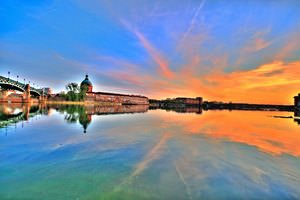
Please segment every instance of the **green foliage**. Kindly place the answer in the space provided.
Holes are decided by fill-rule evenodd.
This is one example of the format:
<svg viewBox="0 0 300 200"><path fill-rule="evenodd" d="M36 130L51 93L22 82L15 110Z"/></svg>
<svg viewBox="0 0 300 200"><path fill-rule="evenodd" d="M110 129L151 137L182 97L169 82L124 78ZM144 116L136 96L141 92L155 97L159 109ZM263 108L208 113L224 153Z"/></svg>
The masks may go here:
<svg viewBox="0 0 300 200"><path fill-rule="evenodd" d="M75 123L79 122L84 128L85 130L89 124L90 124L91 120L86 112L86 110L84 106L74 105L61 105L59 106L59 110L61 113L65 113L65 120L69 123Z"/></svg>
<svg viewBox="0 0 300 200"><path fill-rule="evenodd" d="M80 86L76 83L70 83L66 85L67 93L65 95L61 95L68 101L84 101L85 97L86 97L86 93L88 89L87 86L83 85L85 86L79 87Z"/></svg>
<svg viewBox="0 0 300 200"><path fill-rule="evenodd" d="M59 96L63 98L64 99L68 98L67 97L66 93L63 91L61 92L60 92Z"/></svg>
<svg viewBox="0 0 300 200"><path fill-rule="evenodd" d="M84 85L80 87L79 98L80 100L84 100L86 97L86 92L88 91L88 87L85 85Z"/></svg>

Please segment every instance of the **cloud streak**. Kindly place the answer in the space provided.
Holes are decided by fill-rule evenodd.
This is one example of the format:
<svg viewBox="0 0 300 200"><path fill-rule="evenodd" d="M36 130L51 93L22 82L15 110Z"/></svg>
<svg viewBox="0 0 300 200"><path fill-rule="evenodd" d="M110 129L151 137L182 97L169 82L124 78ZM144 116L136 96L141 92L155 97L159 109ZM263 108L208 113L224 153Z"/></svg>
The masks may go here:
<svg viewBox="0 0 300 200"><path fill-rule="evenodd" d="M173 77L173 73L169 66L168 60L163 57L158 51L150 42L144 35L135 28L132 28L126 21L122 20L121 19L122 24L136 36L140 43L148 53L158 66L162 75L166 78L171 78Z"/></svg>
<svg viewBox="0 0 300 200"><path fill-rule="evenodd" d="M198 7L197 8L190 22L189 26L186 31L185 31L181 40L182 41L184 41L186 38L190 33L194 27L196 23L196 20L201 10L205 4L206 0L202 0Z"/></svg>

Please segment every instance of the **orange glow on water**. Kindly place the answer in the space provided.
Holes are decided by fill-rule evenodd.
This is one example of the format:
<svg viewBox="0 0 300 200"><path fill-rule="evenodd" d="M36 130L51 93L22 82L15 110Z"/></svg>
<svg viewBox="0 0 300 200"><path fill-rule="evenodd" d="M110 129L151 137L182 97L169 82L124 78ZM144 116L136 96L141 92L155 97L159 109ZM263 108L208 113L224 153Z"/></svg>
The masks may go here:
<svg viewBox="0 0 300 200"><path fill-rule="evenodd" d="M186 134L191 134L204 135L212 138L249 145L255 147L264 152L275 155L287 154L295 156L300 156L300 148L299 144L300 140L299 127L292 119L275 118L271 116L290 116L293 114L291 113L265 112L255 111L254 112L248 111L208 111L201 115L189 115L182 117L178 114L162 113L162 115L169 115L165 123L176 124L182 128Z"/></svg>

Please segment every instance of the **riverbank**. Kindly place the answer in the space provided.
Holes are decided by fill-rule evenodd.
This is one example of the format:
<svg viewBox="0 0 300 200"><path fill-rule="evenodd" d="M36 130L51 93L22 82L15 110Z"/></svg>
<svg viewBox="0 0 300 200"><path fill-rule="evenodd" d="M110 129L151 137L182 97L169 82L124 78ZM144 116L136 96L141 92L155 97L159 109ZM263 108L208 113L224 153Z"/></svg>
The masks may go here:
<svg viewBox="0 0 300 200"><path fill-rule="evenodd" d="M106 106L118 106L122 105L120 103L104 102L98 102L82 101L47 101L46 104L51 104L68 105L89 105Z"/></svg>
<svg viewBox="0 0 300 200"><path fill-rule="evenodd" d="M213 102L204 102L202 106L204 110L248 110L267 111L283 111L294 112L295 110L295 106L291 105L282 105L262 104L258 104L238 103L233 103Z"/></svg>

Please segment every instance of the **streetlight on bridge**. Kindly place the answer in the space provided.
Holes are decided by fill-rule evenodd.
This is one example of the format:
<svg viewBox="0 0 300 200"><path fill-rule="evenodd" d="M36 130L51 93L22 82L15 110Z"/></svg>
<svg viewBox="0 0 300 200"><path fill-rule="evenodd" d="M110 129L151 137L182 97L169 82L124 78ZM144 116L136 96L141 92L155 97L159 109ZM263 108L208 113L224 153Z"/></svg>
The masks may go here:
<svg viewBox="0 0 300 200"><path fill-rule="evenodd" d="M19 75L17 75L17 82L18 84Z"/></svg>
<svg viewBox="0 0 300 200"><path fill-rule="evenodd" d="M26 79L24 77L24 86L25 84Z"/></svg>
<svg viewBox="0 0 300 200"><path fill-rule="evenodd" d="M10 71L8 71L8 81L10 78Z"/></svg>

